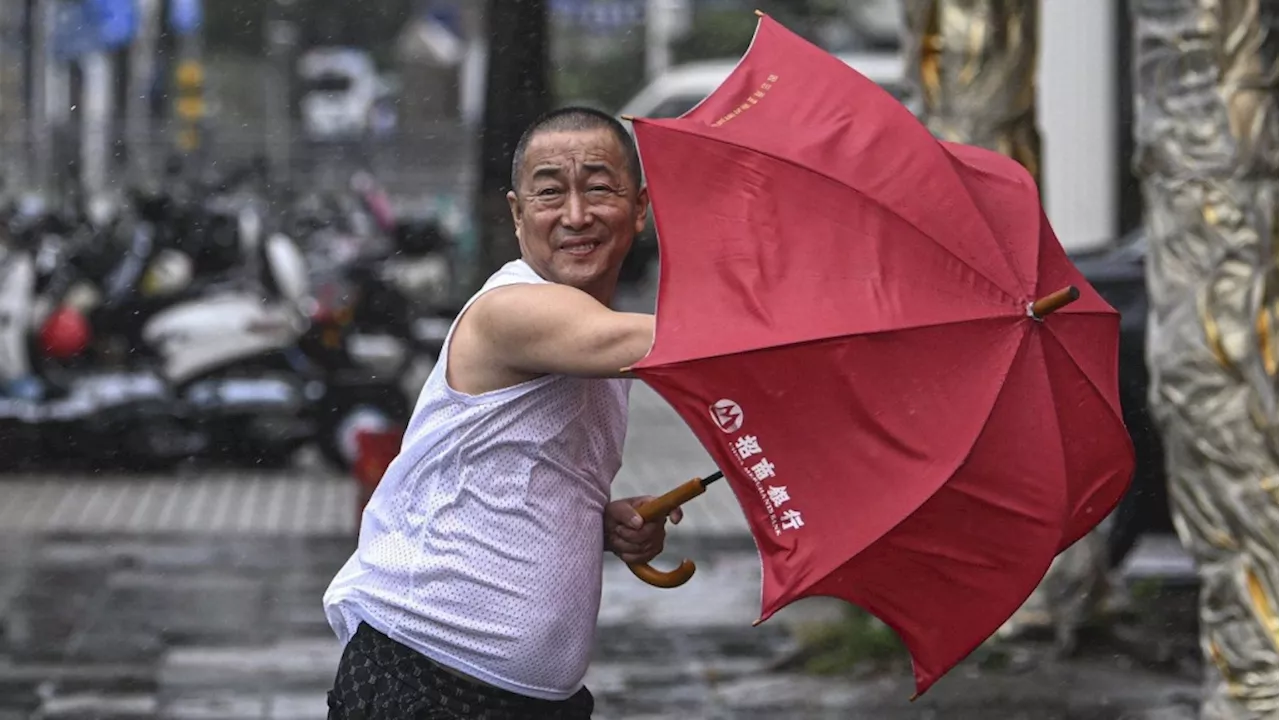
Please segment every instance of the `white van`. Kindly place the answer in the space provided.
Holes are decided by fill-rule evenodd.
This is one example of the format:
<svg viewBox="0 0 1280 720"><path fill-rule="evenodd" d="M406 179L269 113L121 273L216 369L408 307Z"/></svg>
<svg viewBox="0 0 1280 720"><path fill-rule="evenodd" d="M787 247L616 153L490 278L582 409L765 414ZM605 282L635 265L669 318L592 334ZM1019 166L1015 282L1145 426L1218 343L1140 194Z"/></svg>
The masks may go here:
<svg viewBox="0 0 1280 720"><path fill-rule="evenodd" d="M670 118L682 115L690 110L724 82L738 63L737 58L700 61L675 66L656 78L631 99L618 113L643 118ZM904 61L898 53L847 53L834 55L860 73L885 89L913 110L912 89L906 80Z"/></svg>
<svg viewBox="0 0 1280 720"><path fill-rule="evenodd" d="M645 118L671 118L683 115L703 100L725 81L739 62L738 58L700 61L674 66L647 85L619 110L617 114ZM919 112L911 84L906 81L904 59L897 53L836 53L836 57L886 90L914 112ZM647 276L659 252L651 218L648 227L636 239L623 267L621 277L624 282L636 282ZM623 123L630 131L631 123Z"/></svg>

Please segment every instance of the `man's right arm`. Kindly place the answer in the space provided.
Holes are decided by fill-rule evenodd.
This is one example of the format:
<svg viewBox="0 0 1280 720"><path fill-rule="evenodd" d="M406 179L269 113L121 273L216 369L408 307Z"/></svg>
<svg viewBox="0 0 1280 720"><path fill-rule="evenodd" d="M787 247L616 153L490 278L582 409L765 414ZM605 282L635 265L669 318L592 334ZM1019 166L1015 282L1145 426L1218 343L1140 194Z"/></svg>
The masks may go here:
<svg viewBox="0 0 1280 720"><path fill-rule="evenodd" d="M508 286L487 292L472 308L478 338L486 345L486 353L512 371L533 374L556 374L595 378L626 377L622 370L643 358L652 346L654 335L654 315L618 312L605 306L589 295L572 287L554 284Z"/></svg>

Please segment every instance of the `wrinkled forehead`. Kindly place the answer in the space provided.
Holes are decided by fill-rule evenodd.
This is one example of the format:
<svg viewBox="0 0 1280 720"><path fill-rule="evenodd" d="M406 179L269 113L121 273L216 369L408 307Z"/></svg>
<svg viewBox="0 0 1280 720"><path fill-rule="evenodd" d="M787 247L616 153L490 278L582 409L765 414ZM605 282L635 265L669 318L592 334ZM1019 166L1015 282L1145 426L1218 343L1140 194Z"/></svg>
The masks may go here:
<svg viewBox="0 0 1280 720"><path fill-rule="evenodd" d="M578 131L549 131L536 134L530 141L525 153L521 174L525 178L548 175L561 175L570 176L602 170L620 178L625 173L626 159L620 144L609 131L601 129Z"/></svg>

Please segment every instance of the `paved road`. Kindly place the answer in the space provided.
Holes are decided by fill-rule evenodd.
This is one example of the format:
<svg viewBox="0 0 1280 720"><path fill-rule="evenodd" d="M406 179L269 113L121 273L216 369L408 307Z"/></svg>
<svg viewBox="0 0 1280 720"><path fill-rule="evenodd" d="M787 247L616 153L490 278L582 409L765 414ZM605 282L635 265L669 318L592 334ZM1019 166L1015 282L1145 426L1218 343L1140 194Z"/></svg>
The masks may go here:
<svg viewBox="0 0 1280 720"><path fill-rule="evenodd" d="M133 535L101 534L39 536L25 533L0 533L0 720L321 720L339 649L320 612L319 599L332 574L352 549L351 537L213 534ZM618 561L607 562L599 640L587 682L599 699L598 718L848 718L1091 718L1117 720L1140 708L1175 705L1194 697L1198 684L1188 676L1142 670L1130 659L1106 651L1073 662L1035 661L1032 650L1010 670L988 670L976 658L955 671L919 702L909 704L910 676L905 667L884 677L815 678L779 668L795 649L793 628L832 616L836 606L820 600L802 601L759 628L749 627L758 609L759 566L755 554L699 539L675 550L700 559L700 573L684 588L667 592L640 584Z"/></svg>
<svg viewBox="0 0 1280 720"><path fill-rule="evenodd" d="M355 484L317 464L305 463L302 468L287 472L196 472L157 476L99 475L74 476L34 475L0 476L0 528L23 532L115 532L153 534L188 533L281 533L295 535L329 535L354 532L357 514ZM674 411L645 385L636 383L632 397L632 417L623 469L615 481L615 497L663 493L693 476L712 472L715 466ZM730 489L719 482L689 507L689 520L679 530L688 534L739 535L746 533L746 523Z"/></svg>

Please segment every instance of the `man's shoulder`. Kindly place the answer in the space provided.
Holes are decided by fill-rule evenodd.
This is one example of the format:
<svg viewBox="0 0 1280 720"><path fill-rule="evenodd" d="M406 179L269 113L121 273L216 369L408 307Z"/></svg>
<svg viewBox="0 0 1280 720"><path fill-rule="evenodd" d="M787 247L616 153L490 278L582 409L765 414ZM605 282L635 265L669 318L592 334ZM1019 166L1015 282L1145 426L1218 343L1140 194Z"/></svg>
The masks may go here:
<svg viewBox="0 0 1280 720"><path fill-rule="evenodd" d="M505 324L511 322L520 324L559 317L571 317L576 313L588 311L592 304L598 304L589 294L570 286L554 283L530 283L501 284L479 294L473 302L471 310L487 324L494 322Z"/></svg>
<svg viewBox="0 0 1280 720"><path fill-rule="evenodd" d="M568 286L545 283L512 283L493 287L477 295L456 321L450 352L451 381L459 389L472 394L520 384L550 373L513 370L511 359L530 347L542 345L563 332L577 312L566 306L566 298L579 291Z"/></svg>

